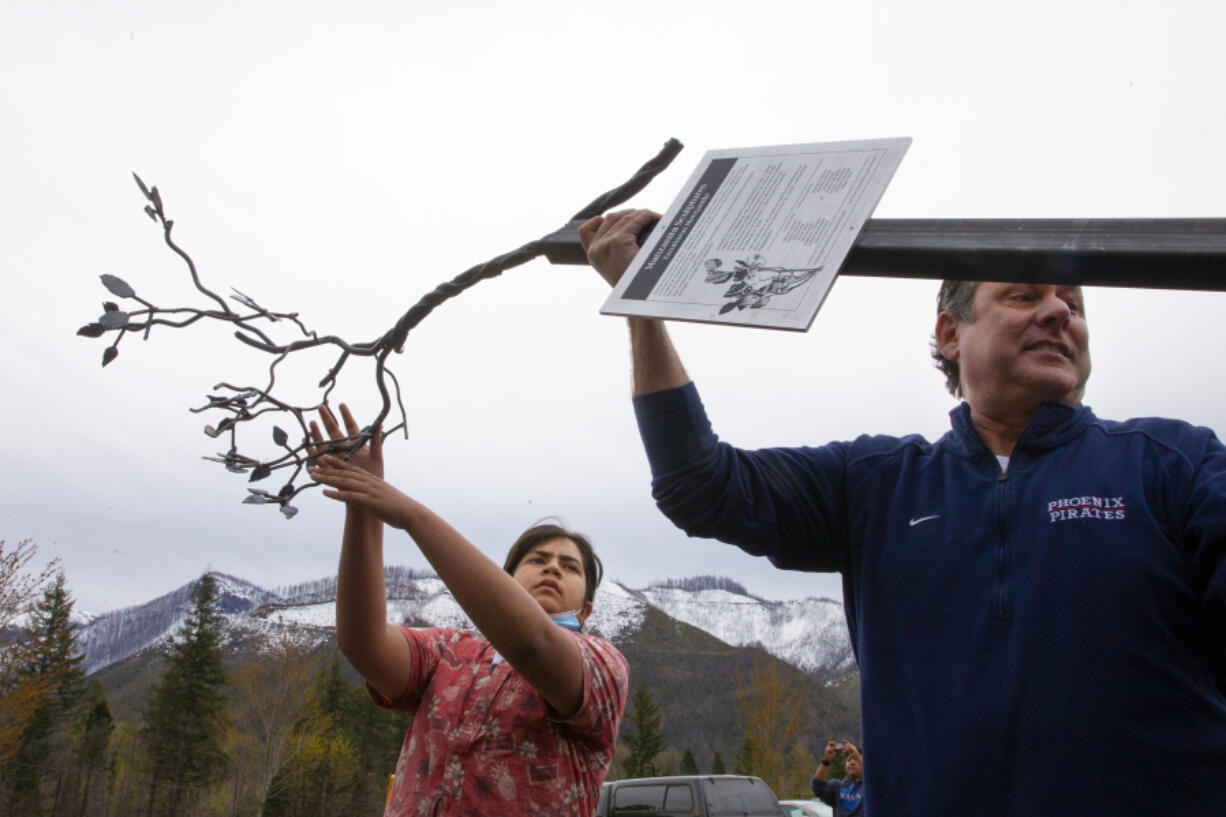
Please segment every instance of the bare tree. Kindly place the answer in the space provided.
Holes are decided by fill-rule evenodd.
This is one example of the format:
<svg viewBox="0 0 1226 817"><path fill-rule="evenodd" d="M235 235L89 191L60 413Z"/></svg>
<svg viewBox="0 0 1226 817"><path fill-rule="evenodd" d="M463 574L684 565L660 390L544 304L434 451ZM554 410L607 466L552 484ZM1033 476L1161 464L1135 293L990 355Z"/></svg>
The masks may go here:
<svg viewBox="0 0 1226 817"><path fill-rule="evenodd" d="M785 786L785 750L801 737L808 703L795 684L781 673L781 662L759 652L754 658L749 667L737 673L734 690L744 727L743 734L753 747L753 774L759 776L775 791L783 791Z"/></svg>
<svg viewBox="0 0 1226 817"><path fill-rule="evenodd" d="M58 565L58 560L53 560L39 573L31 575L26 570L38 551L31 539L21 540L15 547L6 547L5 540L0 540L0 653L0 765L9 761L22 746L23 735L31 720L55 687L50 673L29 673L28 668L32 665L38 645L18 617L30 612L40 587L50 579Z"/></svg>
<svg viewBox="0 0 1226 817"><path fill-rule="evenodd" d="M236 699L241 702L238 718L254 738L247 749L251 756L236 764L236 791L239 784L238 777L251 772L250 784L243 793L243 800L263 805L275 775L289 757L328 728L328 723L321 723L318 728L304 727L302 721L311 699L310 693L320 664L316 637L309 631L296 627L263 638L256 657L236 667L231 680Z"/></svg>

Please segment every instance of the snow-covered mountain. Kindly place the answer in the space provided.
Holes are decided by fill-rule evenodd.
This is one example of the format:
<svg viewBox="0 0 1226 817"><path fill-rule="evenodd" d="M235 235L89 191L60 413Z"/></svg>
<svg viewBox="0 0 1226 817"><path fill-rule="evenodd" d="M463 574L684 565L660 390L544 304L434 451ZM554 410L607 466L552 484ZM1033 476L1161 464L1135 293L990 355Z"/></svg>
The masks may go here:
<svg viewBox="0 0 1226 817"><path fill-rule="evenodd" d="M91 673L163 641L176 633L190 609L194 581L150 602L96 616L79 628L78 639L85 652L85 672ZM214 572L219 598L219 609L232 620L277 599L275 594L236 577Z"/></svg>
<svg viewBox="0 0 1226 817"><path fill-rule="evenodd" d="M638 591L607 579L599 589L587 629L617 643L639 631L649 607L691 625L733 646L758 646L824 682L855 667L840 604L823 598L776 602L753 597L729 579L704 578L664 582ZM332 629L335 621L335 577L270 591L231 576L215 573L222 605L233 635L273 633L291 626L322 630ZM189 609L192 583L150 602L99 616L81 627L81 642L85 648L87 672L93 672L163 641L177 631ZM389 619L416 626L470 626L466 617L438 577L424 572L390 566L386 572Z"/></svg>
<svg viewBox="0 0 1226 817"><path fill-rule="evenodd" d="M734 582L713 577L708 577L707 588L701 580L674 581L657 584L637 592L640 598L674 618L701 629L729 644L736 646L760 645L773 655L822 680L831 680L855 668L855 661L848 635L842 604L829 599L811 598L782 601L772 601L753 597Z"/></svg>

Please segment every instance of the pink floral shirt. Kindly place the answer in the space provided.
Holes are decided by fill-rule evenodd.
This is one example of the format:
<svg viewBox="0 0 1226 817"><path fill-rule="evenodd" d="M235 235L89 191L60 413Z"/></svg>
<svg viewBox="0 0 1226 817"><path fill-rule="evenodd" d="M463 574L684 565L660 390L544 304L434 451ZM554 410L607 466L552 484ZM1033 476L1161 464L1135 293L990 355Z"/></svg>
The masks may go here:
<svg viewBox="0 0 1226 817"><path fill-rule="evenodd" d="M588 817L594 813L603 779L611 762L627 696L628 664L620 652L600 637L571 632L581 650L584 675L583 699L579 710L567 720L558 720L540 695L504 660L494 664L495 649L476 631L450 628L402 629L412 651L414 677L405 698L395 703L372 691L377 704L414 714L399 760L384 817L436 817L443 814L470 817Z"/></svg>

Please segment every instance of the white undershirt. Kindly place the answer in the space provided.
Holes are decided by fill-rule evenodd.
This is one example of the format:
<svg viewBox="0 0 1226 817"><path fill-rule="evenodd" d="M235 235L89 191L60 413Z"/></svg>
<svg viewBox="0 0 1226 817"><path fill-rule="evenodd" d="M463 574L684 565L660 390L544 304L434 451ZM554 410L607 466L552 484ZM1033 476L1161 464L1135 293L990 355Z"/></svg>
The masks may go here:
<svg viewBox="0 0 1226 817"><path fill-rule="evenodd" d="M1002 455L995 455L1001 467L1001 472L1007 472L1009 457Z"/></svg>

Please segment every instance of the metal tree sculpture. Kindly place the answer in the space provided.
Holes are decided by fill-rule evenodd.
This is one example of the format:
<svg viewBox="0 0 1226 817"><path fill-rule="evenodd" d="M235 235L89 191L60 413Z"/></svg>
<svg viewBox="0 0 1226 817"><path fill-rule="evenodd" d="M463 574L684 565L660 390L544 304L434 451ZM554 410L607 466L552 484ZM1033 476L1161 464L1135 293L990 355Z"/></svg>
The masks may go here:
<svg viewBox="0 0 1226 817"><path fill-rule="evenodd" d="M155 325L183 328L206 318L234 324L236 339L273 357L265 386L236 385L224 382L215 385L205 405L190 410L194 413L220 412L226 415L215 425L207 425L204 430L210 438L228 437L228 451L206 459L223 464L228 471L248 474L249 483L265 480L276 471L292 469L284 484L275 492L250 487L245 504L276 504L288 519L298 512L290 501L300 492L319 484L314 482L295 483L311 460L307 447L308 429L306 416L326 405L340 372L351 357L369 357L375 360L375 380L382 402L378 415L357 434L327 441L329 449L349 455L358 450L383 423L392 409L393 391L401 422L383 433L387 435L406 426L406 417L398 381L386 362L393 351L401 353L408 334L437 306L479 282L556 250L558 234L631 198L672 162L683 146L671 138L657 155L642 166L627 182L602 194L576 213L565 228L473 267L435 288L404 313L392 328L373 341L352 343L335 336L320 336L306 327L295 312L273 312L235 288L230 298L241 307L241 312L202 283L193 259L172 239L173 221L167 218L159 190L133 175L147 202L143 211L161 227L165 244L185 262L194 287L217 306L161 308L138 296L132 286L114 275L101 275L102 284L114 297L136 301L143 308L126 310L108 300L99 319L80 328L76 334L96 339L112 332L115 338L102 354L103 367L118 357L118 345L130 333L142 333L146 340ZM315 405L294 405L275 397L277 367L294 352L328 345L338 349L338 358L317 385L325 391ZM272 435L274 444L285 452L265 461L239 453L238 443L240 427L269 412L290 414L299 429L298 441L292 445L290 433L274 424ZM278 343L260 327L284 321L295 324L302 337L287 343Z"/></svg>

